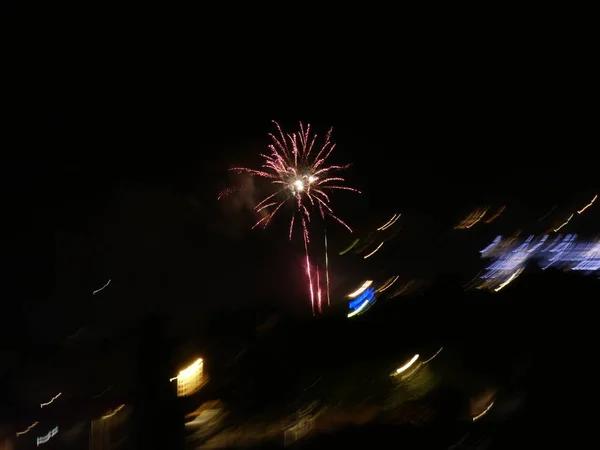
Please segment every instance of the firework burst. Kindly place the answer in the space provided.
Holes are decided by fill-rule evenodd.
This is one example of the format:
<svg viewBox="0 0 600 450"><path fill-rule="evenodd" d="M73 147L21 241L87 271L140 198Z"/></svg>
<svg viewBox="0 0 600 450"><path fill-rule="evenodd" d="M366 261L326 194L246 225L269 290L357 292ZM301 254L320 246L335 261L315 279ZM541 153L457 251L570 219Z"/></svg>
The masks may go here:
<svg viewBox="0 0 600 450"><path fill-rule="evenodd" d="M283 132L279 124L273 120L278 133L270 133L271 141L268 152L260 155L263 161L260 169L237 167L230 169L235 172L247 174L265 179L274 187L274 191L255 206L255 212L265 214L253 227L267 227L285 204L293 202L294 206L289 225L289 239L292 239L296 223L301 226L306 254L307 273L312 306L314 311L315 292L308 249L310 238L308 225L311 221L315 212L323 219L330 217L351 232L352 228L335 214L331 206L330 195L332 191L341 190L361 193L356 189L344 185L345 179L338 174L349 165L332 165L327 162L337 145L331 141L332 129L328 131L322 144L317 146L317 135L311 133L311 126L300 123L299 131L291 134ZM319 310L321 309L321 289L317 285L317 298ZM319 284L318 267L317 269L317 284Z"/></svg>
<svg viewBox="0 0 600 450"><path fill-rule="evenodd" d="M293 201L297 204L290 221L289 238L291 239L296 221L301 222L304 234L308 234L307 224L311 221L311 211L317 209L323 220L328 215L352 232L352 230L347 224L334 214L328 192L336 190L344 190L360 193L356 189L342 185L346 180L335 174L349 167L349 165L329 165L328 160L337 145L331 141L332 128L326 135L325 140L318 150L314 147L318 136L311 134L311 126L300 123L300 132L285 135L278 123L274 122L278 131L277 135L270 133L272 142L269 146L270 153L260 155L263 160L261 170L239 167L229 169L239 173L245 173L266 179L275 187L275 191L257 204L255 208L256 212L266 211L268 213L256 223L253 228L259 226L267 227L286 202Z"/></svg>

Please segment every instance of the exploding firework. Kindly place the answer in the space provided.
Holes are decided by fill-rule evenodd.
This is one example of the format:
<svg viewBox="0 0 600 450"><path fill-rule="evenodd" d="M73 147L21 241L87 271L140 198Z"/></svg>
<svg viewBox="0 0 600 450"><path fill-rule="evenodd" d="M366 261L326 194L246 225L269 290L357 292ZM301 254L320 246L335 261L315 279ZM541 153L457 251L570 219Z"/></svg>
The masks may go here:
<svg viewBox="0 0 600 450"><path fill-rule="evenodd" d="M332 128L328 132L322 145L317 145L317 135L311 133L311 126L300 123L300 131L289 134L283 132L279 124L273 121L277 129L277 134L269 134L272 141L268 148L270 152L260 155L264 161L260 169L237 167L230 170L266 179L274 187L274 191L255 206L255 212L265 214L252 228L260 226L266 228L285 204L293 202L294 206L289 225L289 240L293 236L295 225L300 224L304 242L311 303L314 312L315 293L308 247L310 240L308 225L311 221L315 211L324 220L329 216L351 232L351 228L333 212L330 197L332 191L341 190L361 193L356 189L342 185L346 180L338 175L341 172L350 165L331 165L327 162L337 145L331 141ZM317 298L319 310L321 309L321 286L317 286ZM320 282L317 268L317 284ZM330 280L327 272L326 281ZM328 271L328 259L326 265Z"/></svg>
<svg viewBox="0 0 600 450"><path fill-rule="evenodd" d="M349 165L328 165L328 160L336 146L331 140L332 128L327 134L324 142L317 152L315 146L317 135L311 135L311 125L304 126L300 122L300 132L285 135L278 123L274 121L279 135L269 134L273 142L269 146L270 153L260 155L263 159L262 171L249 168L237 167L230 170L264 178L276 187L275 191L257 204L255 208L257 212L267 211L266 215L257 222L254 227L260 226L267 227L273 218L286 202L293 201L298 205L291 217L289 236L291 240L296 219L300 219L305 233L311 218L311 209L317 208L322 218L329 216L351 231L350 227L333 213L328 192L335 190L359 191L353 188L341 185L346 180L334 174L349 167Z"/></svg>

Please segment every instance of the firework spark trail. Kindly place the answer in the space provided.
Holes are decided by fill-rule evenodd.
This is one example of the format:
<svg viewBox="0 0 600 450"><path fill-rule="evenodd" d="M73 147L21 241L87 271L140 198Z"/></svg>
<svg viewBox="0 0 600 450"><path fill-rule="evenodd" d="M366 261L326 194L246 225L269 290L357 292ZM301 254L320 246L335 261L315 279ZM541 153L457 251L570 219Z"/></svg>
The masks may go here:
<svg viewBox="0 0 600 450"><path fill-rule="evenodd" d="M301 223L304 243L312 311L315 312L315 295L310 264L308 245L310 240L307 224L311 222L311 209L316 207L323 221L328 215L351 232L351 227L338 217L333 211L328 193L334 191L347 191L361 193L356 189L343 185L345 178L338 176L337 172L347 169L350 165L328 165L328 159L337 146L331 141L332 129L327 132L323 143L320 147L316 145L317 135L311 133L311 126L300 123L300 131L293 133L285 133L277 122L273 121L276 128L276 133L269 133L271 141L267 152L260 154L262 161L261 167L257 169L236 167L229 170L266 179L276 188L272 193L256 204L255 211L267 213L252 228L260 226L266 228L280 209L291 200L297 204L290 220L289 237L291 241L296 223ZM326 253L326 268L328 304L330 304L329 291L328 257ZM320 296L320 285L316 295ZM319 309L321 305L319 296Z"/></svg>
<svg viewBox="0 0 600 450"><path fill-rule="evenodd" d="M303 218L304 236L304 242L306 258L307 273L309 284L309 290L310 294L311 306L313 317L315 313L314 302L314 292L311 273L310 262L308 247L309 238L307 228Z"/></svg>
<svg viewBox="0 0 600 450"><path fill-rule="evenodd" d="M318 266L317 265L316 271L317 281L316 279L317 289L317 300L318 310L321 314L322 310L322 294L320 282L320 275Z"/></svg>
<svg viewBox="0 0 600 450"><path fill-rule="evenodd" d="M328 248L327 231L325 227L325 254L326 274L326 278L327 298L327 302L329 307L331 305L330 300L330 295L329 274L329 267L328 252Z"/></svg>

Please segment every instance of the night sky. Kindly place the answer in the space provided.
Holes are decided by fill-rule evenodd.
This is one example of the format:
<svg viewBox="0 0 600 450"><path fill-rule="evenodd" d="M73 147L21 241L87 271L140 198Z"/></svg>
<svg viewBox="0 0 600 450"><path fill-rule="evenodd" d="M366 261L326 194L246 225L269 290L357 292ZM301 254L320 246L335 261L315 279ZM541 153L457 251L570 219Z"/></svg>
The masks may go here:
<svg viewBox="0 0 600 450"><path fill-rule="evenodd" d="M374 44L361 50L338 36L300 42L310 57L306 63L278 63L277 53L295 54L293 49L258 38L197 36L191 28L164 25L164 33L144 37L153 26L124 23L101 28L99 19L71 29L41 21L36 33L13 33L16 105L8 118L8 159L3 168L7 209L4 271L10 284L3 297L4 317L11 317L7 332L17 331L32 341L59 340L88 326L98 335L130 326L146 311L166 311L188 325L211 309L268 301L288 307L303 297L298 271L301 248L287 242L285 224L276 222L268 232L250 231L253 216L244 208L216 202L217 193L232 181L227 169L235 164L252 165L267 144L273 118L292 131L299 119L310 123L322 134L332 125L338 146L333 161L354 163L348 173L349 183L365 192L361 197L343 193L336 195L336 211L361 233L399 211L409 217L413 227L397 251L386 254L390 264L437 260L439 238L476 205L508 206L504 224L465 240L465 253L443 257L448 261L473 258L473 252L497 231L509 233L528 224L557 204L566 208L588 202L597 186L593 143L582 80L590 75L585 63L561 46L535 51L535 58L527 58L532 48L513 45L516 52L500 51L495 39L486 46L472 42L455 53L446 41L423 40L394 49ZM351 238L336 227L331 232L332 246L340 250ZM91 293L110 278L113 283L99 296ZM595 232L592 219L586 219L586 231ZM570 71L560 69L559 61L570 62Z"/></svg>

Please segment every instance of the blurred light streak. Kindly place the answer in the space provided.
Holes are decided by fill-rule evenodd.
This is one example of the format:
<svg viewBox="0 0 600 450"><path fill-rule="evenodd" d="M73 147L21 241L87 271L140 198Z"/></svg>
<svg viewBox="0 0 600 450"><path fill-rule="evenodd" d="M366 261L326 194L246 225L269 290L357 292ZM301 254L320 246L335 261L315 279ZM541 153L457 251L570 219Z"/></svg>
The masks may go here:
<svg viewBox="0 0 600 450"><path fill-rule="evenodd" d="M45 436L39 437L37 439L37 446L39 446L43 444L45 444L50 441L51 438L55 437L58 433L59 429L57 425L56 427L48 432Z"/></svg>
<svg viewBox="0 0 600 450"><path fill-rule="evenodd" d="M363 294L359 299L363 302L358 304L358 299L351 302L349 306L352 311L346 317L351 318L364 312L374 303L375 298L374 294L374 290L375 289L371 288Z"/></svg>
<svg viewBox="0 0 600 450"><path fill-rule="evenodd" d="M308 248L308 240L309 242L308 232L305 225L304 228L304 243L306 258L306 266L307 276L309 284L309 289L311 305L311 310L314 317L315 314L314 295L314 291L311 272L310 265L309 253Z"/></svg>
<svg viewBox="0 0 600 450"><path fill-rule="evenodd" d="M353 311L352 311L346 316L349 318L351 318L362 313L364 309L368 307L366 306L369 306L371 299L366 299L363 304L359 307Z"/></svg>
<svg viewBox="0 0 600 450"><path fill-rule="evenodd" d="M378 246L377 248L376 248L370 253L365 256L364 257L365 260L373 255L383 246L384 242L381 242Z"/></svg>
<svg viewBox="0 0 600 450"><path fill-rule="evenodd" d="M400 218L401 214L394 214L390 220L382 226L378 228L377 227L377 231L382 231L387 229L390 227Z"/></svg>
<svg viewBox="0 0 600 450"><path fill-rule="evenodd" d="M493 216L485 221L483 221L487 224L489 224L492 222L501 215L504 211L506 207L505 205L504 205L500 207L500 208Z"/></svg>
<svg viewBox="0 0 600 450"><path fill-rule="evenodd" d="M98 289L94 291L93 291L92 295L94 295L100 292L106 288L111 282L111 279L109 279L105 285Z"/></svg>
<svg viewBox="0 0 600 450"><path fill-rule="evenodd" d="M548 235L545 235L540 241L539 243L535 245L530 249L527 250L527 253L531 253L536 251L538 249L544 244L548 237Z"/></svg>
<svg viewBox="0 0 600 450"><path fill-rule="evenodd" d="M600 242L577 242L577 234L568 234L565 236L559 235L546 245L549 235L545 235L540 238L530 236L522 243L518 244L516 238L494 240L495 246L483 254L482 257L492 259L491 264L485 269L485 273L479 277L481 283L475 288L479 289L488 288L496 291L500 290L517 277L523 270L529 261L536 261L544 271L553 265L566 269L589 272L594 272L600 270Z"/></svg>
<svg viewBox="0 0 600 450"><path fill-rule="evenodd" d="M549 212L548 212L543 216L538 219L539 222L543 221L545 219L556 209L558 205L554 205Z"/></svg>
<svg viewBox="0 0 600 450"><path fill-rule="evenodd" d="M422 364L426 364L430 362L440 354L444 348L445 347L441 347L436 353L427 360L422 363Z"/></svg>
<svg viewBox="0 0 600 450"><path fill-rule="evenodd" d="M330 298L330 291L329 270L328 248L327 230L325 227L325 252L326 274L326 279L327 297L327 301L329 307L331 305Z"/></svg>
<svg viewBox="0 0 600 450"><path fill-rule="evenodd" d="M371 280L366 280L358 289L351 293L346 296L349 298L354 298L359 296L360 295L372 285L373 281Z"/></svg>
<svg viewBox="0 0 600 450"><path fill-rule="evenodd" d="M491 409L494 405L494 401L492 401L482 412L472 418L473 423L474 422L480 419L486 415Z"/></svg>
<svg viewBox="0 0 600 450"><path fill-rule="evenodd" d="M178 396L181 397L190 395L198 391L202 385L203 371L203 359L199 358L189 366L179 372L179 374L175 377L170 379L171 382L177 379L177 386Z"/></svg>
<svg viewBox="0 0 600 450"><path fill-rule="evenodd" d="M304 388L304 391L306 391L312 388L318 384L322 379L324 377L320 376L319 378L310 385L308 387Z"/></svg>
<svg viewBox="0 0 600 450"><path fill-rule="evenodd" d="M577 211L578 214L581 214L591 206L593 205L593 204L596 200L598 196L597 194L596 194L589 203L580 210Z"/></svg>
<svg viewBox="0 0 600 450"><path fill-rule="evenodd" d="M383 292L388 289L399 279L399 275L397 275L387 280L384 284L384 285L379 288L376 292L379 293Z"/></svg>
<svg viewBox="0 0 600 450"><path fill-rule="evenodd" d="M408 294L418 288L421 284L421 282L417 282L414 280L410 281L404 285L399 287L396 291L394 291L390 297L390 298L394 298L403 294ZM413 288L412 290L410 289Z"/></svg>
<svg viewBox="0 0 600 450"><path fill-rule="evenodd" d="M320 283L320 274L317 266L316 274L317 278L316 280L317 288L317 300L318 310L321 314L322 310L322 293Z"/></svg>
<svg viewBox="0 0 600 450"><path fill-rule="evenodd" d="M112 417L113 417L123 409L127 405L123 404L121 405L109 413L107 414L102 416L102 419L105 420L109 419Z"/></svg>
<svg viewBox="0 0 600 450"><path fill-rule="evenodd" d="M339 253L340 256L345 254L351 250L353 248L359 243L360 239L356 239L350 244L351 245Z"/></svg>
<svg viewBox="0 0 600 450"><path fill-rule="evenodd" d="M55 396L49 401L45 403L41 403L40 406L40 408L42 408L51 404L56 400L63 394L61 393L59 393Z"/></svg>
<svg viewBox="0 0 600 450"><path fill-rule="evenodd" d="M477 209L471 213L457 225L453 229L469 229L481 221L488 211L489 207L481 208Z"/></svg>
<svg viewBox="0 0 600 450"><path fill-rule="evenodd" d="M574 214L571 214L567 220L557 228L553 230L555 231L553 232L557 232L569 223L570 221L574 216Z"/></svg>
<svg viewBox="0 0 600 450"><path fill-rule="evenodd" d="M112 389L113 386L112 385L108 387L99 394L92 396L93 399L99 398L105 395L108 391Z"/></svg>
<svg viewBox="0 0 600 450"><path fill-rule="evenodd" d="M220 200L244 188L244 186L238 187L240 186L236 186L232 187L229 187L224 189L218 193L217 200Z"/></svg>
<svg viewBox="0 0 600 450"><path fill-rule="evenodd" d="M519 270L512 274L507 280L502 283L496 288L493 290L496 292L500 291L502 289L512 282L513 280L517 278L519 274L523 271L523 269L519 269Z"/></svg>
<svg viewBox="0 0 600 450"><path fill-rule="evenodd" d="M365 291L358 297L349 302L349 308L353 310L360 306L366 299L368 299L374 295L374 288L370 288Z"/></svg>
<svg viewBox="0 0 600 450"><path fill-rule="evenodd" d="M29 426L24 430L20 432L16 432L16 435L17 437L26 434L34 428L40 423L36 421L37 422L35 422Z"/></svg>
<svg viewBox="0 0 600 450"><path fill-rule="evenodd" d="M490 245L489 245L482 250L480 250L480 253L484 254L486 253L496 246L501 241L502 237L503 236L497 236Z"/></svg>
<svg viewBox="0 0 600 450"><path fill-rule="evenodd" d="M408 362L399 368L395 370L395 375L401 374L410 368L416 363L419 358L419 354L415 354Z"/></svg>

